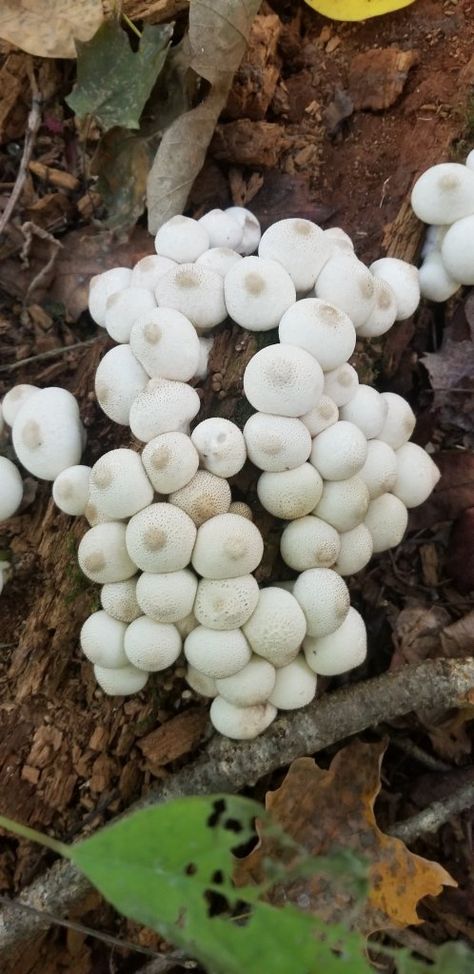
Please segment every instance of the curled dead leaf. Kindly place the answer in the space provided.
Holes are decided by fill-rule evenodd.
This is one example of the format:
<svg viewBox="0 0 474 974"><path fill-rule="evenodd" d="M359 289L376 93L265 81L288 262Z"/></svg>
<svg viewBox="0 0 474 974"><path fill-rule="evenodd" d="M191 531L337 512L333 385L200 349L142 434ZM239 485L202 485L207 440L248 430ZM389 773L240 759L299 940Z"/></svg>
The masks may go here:
<svg viewBox="0 0 474 974"><path fill-rule="evenodd" d="M75 40L88 41L97 31L104 19L104 11L105 3L100 0L36 0L32 3L25 0L2 0L0 12L0 37L15 45L28 53L42 57L61 58L76 58Z"/></svg>

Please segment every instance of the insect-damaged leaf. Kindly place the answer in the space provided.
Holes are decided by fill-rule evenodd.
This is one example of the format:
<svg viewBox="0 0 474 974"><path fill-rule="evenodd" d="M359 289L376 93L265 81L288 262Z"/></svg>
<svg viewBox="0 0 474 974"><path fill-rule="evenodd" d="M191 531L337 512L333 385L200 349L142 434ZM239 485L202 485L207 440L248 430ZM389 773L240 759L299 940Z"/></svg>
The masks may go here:
<svg viewBox="0 0 474 974"><path fill-rule="evenodd" d="M75 41L87 41L95 34L104 19L104 5L102 0L32 0L2 0L0 7L0 37L33 55L56 58L76 58Z"/></svg>

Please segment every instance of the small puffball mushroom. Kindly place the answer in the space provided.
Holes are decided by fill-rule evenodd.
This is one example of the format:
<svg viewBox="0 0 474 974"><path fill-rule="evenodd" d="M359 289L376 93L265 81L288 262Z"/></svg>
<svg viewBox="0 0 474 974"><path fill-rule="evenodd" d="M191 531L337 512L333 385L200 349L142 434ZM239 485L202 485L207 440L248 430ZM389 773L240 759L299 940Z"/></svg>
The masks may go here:
<svg viewBox="0 0 474 974"><path fill-rule="evenodd" d="M115 520L105 513L94 502L93 504L89 499L84 510L84 516L90 526L95 526L99 524L108 523Z"/></svg>
<svg viewBox="0 0 474 974"><path fill-rule="evenodd" d="M0 523L14 515L20 506L23 495L23 485L22 478L18 469L12 461L5 457L0 456Z"/></svg>
<svg viewBox="0 0 474 974"><path fill-rule="evenodd" d="M242 236L240 242L236 248L239 253L245 256L252 254L257 250L259 242L261 238L261 231L260 224L256 216L244 207L234 206L226 209L225 212L233 218L239 225L242 231Z"/></svg>
<svg viewBox="0 0 474 974"><path fill-rule="evenodd" d="M311 463L325 480L344 480L350 478L362 468L367 457L367 441L363 432L351 422L341 420L319 434L314 439L310 459Z"/></svg>
<svg viewBox="0 0 474 974"><path fill-rule="evenodd" d="M357 392L359 381L356 370L350 364L346 363L333 370L324 375L324 386L323 390L324 396L331 398L337 407L341 407L349 402Z"/></svg>
<svg viewBox="0 0 474 974"><path fill-rule="evenodd" d="M260 563L264 548L262 537L257 527L250 520L235 514L226 513L211 518L199 527L192 557L194 570L204 578L221 580L252 573Z"/></svg>
<svg viewBox="0 0 474 974"><path fill-rule="evenodd" d="M138 604L136 597L136 588L138 575L134 577L123 581L108 583L102 586L100 596L102 608L113 618L128 624L142 614L142 610Z"/></svg>
<svg viewBox="0 0 474 974"><path fill-rule="evenodd" d="M291 277L279 263L259 257L249 256L234 264L224 278L224 294L228 314L239 325L251 331L267 331L277 326L283 314L296 300L296 291Z"/></svg>
<svg viewBox="0 0 474 974"><path fill-rule="evenodd" d="M234 675L246 666L252 655L247 639L240 629L226 630L213 630L199 625L187 637L184 643L184 654L189 663L205 675L217 679Z"/></svg>
<svg viewBox="0 0 474 974"><path fill-rule="evenodd" d="M229 508L229 513L233 513L241 516L253 522L253 513L249 505L242 501L233 501Z"/></svg>
<svg viewBox="0 0 474 974"><path fill-rule="evenodd" d="M236 251L226 246L220 246L218 247L213 247L201 255L196 262L196 266L203 266L219 274L223 279L234 264L242 260L242 255Z"/></svg>
<svg viewBox="0 0 474 974"><path fill-rule="evenodd" d="M345 532L351 530L363 521L367 512L370 500L369 489L359 474L348 479L337 481L324 481L321 498L313 513L333 527L339 532Z"/></svg>
<svg viewBox="0 0 474 974"><path fill-rule="evenodd" d="M314 568L301 573L296 580L293 591L294 597L302 609L306 619L307 633L312 636L323 636L332 632L341 625L347 615L350 605L350 598L347 586L339 574L335 570L324 568Z"/></svg>
<svg viewBox="0 0 474 974"><path fill-rule="evenodd" d="M133 563L128 553L126 545L126 526L119 522L99 523L87 531L81 540L78 551L78 560L81 570L90 580L100 584L111 582L124 581L135 575L137 566Z"/></svg>
<svg viewBox="0 0 474 974"><path fill-rule="evenodd" d="M339 417L339 410L334 401L328 395L323 395L314 408L301 417L301 422L305 425L309 432L311 437L313 437L338 421Z"/></svg>
<svg viewBox="0 0 474 974"><path fill-rule="evenodd" d="M160 278L155 290L156 299L159 306L174 309L185 315L191 322L198 332L207 332L223 321L228 316L224 300L224 280L221 275L205 266L189 263L185 263L175 268Z"/></svg>
<svg viewBox="0 0 474 974"><path fill-rule="evenodd" d="M464 165L470 169L474 169L474 149L469 152Z"/></svg>
<svg viewBox="0 0 474 974"><path fill-rule="evenodd" d="M188 432L190 423L200 410L200 400L197 391L186 383L160 378L152 378L147 384L146 388L135 397L130 409L129 422L132 433L138 439L146 443L163 433L172 432Z"/></svg>
<svg viewBox="0 0 474 974"><path fill-rule="evenodd" d="M441 250L442 243L449 226L433 226L435 225L427 227L424 240L421 251L421 259L424 260L433 252Z"/></svg>
<svg viewBox="0 0 474 974"><path fill-rule="evenodd" d="M23 404L33 395L40 391L36 386L28 384L19 384L12 387L5 395L1 405L3 418L6 424L12 427L19 411Z"/></svg>
<svg viewBox="0 0 474 974"><path fill-rule="evenodd" d="M305 293L312 289L320 272L331 255L333 248L321 228L310 220L295 218L276 221L264 232L260 241L258 252L260 257L278 262L287 272L293 281L297 292Z"/></svg>
<svg viewBox="0 0 474 974"><path fill-rule="evenodd" d="M368 440L376 438L383 427L388 411L388 405L379 392L370 386L364 384L360 384L354 397L340 409L340 418L357 426Z"/></svg>
<svg viewBox="0 0 474 974"><path fill-rule="evenodd" d="M474 285L474 215L456 221L448 230L443 240L441 251L442 260L448 274L462 285Z"/></svg>
<svg viewBox="0 0 474 974"><path fill-rule="evenodd" d="M135 320L156 307L156 302L153 293L148 289L136 287L128 287L111 295L106 301L105 327L108 333L117 343L129 343L132 326Z"/></svg>
<svg viewBox="0 0 474 974"><path fill-rule="evenodd" d="M218 695L213 701L210 708L210 719L215 729L222 735L233 740L247 740L254 739L264 732L276 717L277 709L268 702L250 707L237 707Z"/></svg>
<svg viewBox="0 0 474 974"><path fill-rule="evenodd" d="M213 346L214 338L204 338L199 335L199 345L200 353L198 366L195 374L193 378L198 381L203 381L207 378L209 369L209 358L211 350Z"/></svg>
<svg viewBox="0 0 474 974"><path fill-rule="evenodd" d="M101 327L105 327L106 304L109 297L113 294L125 288L129 287L131 283L132 271L130 268L120 267L116 267L102 273L91 278L89 286L89 312L94 321Z"/></svg>
<svg viewBox="0 0 474 974"><path fill-rule="evenodd" d="M322 300L335 305L350 317L356 330L367 321L375 305L375 289L372 275L365 265L353 255L336 250L332 257L328 260L318 277L315 287L315 295Z"/></svg>
<svg viewBox="0 0 474 974"><path fill-rule="evenodd" d="M306 633L306 624L304 614L298 602L290 592L276 586L272 586L261 590L257 607L247 623L242 628L254 652L268 660L277 668L286 665L296 657Z"/></svg>
<svg viewBox="0 0 474 974"><path fill-rule="evenodd" d="M430 167L416 181L411 194L411 205L417 217L425 223L437 225L451 224L460 219L474 213L474 173L464 165L457 163L444 163Z"/></svg>
<svg viewBox="0 0 474 974"><path fill-rule="evenodd" d="M356 331L349 316L333 305L315 298L309 298L295 302L282 317L279 327L279 343L299 346L309 352L317 360L323 371L331 371L346 362L351 356L356 344Z"/></svg>
<svg viewBox="0 0 474 974"><path fill-rule="evenodd" d="M206 470L221 477L232 477L240 471L246 462L247 454L245 442L242 432L236 424L222 417L212 417L198 424L194 429L191 435L191 439L198 452L201 464Z"/></svg>
<svg viewBox="0 0 474 974"><path fill-rule="evenodd" d="M452 278L445 267L441 253L437 250L432 250L424 259L419 271L419 279L421 296L426 299L437 302L444 302L454 295L460 286L460 283Z"/></svg>
<svg viewBox="0 0 474 974"><path fill-rule="evenodd" d="M83 652L90 662L97 664L102 667L111 668L117 668L127 665L128 660L124 650L124 638L127 626L122 622L108 615L106 611L99 610L88 617L82 627L80 634L80 643Z"/></svg>
<svg viewBox="0 0 474 974"><path fill-rule="evenodd" d="M378 439L388 444L395 451L410 439L416 424L416 418L408 402L402 397L394 393L387 392L381 394L387 405L388 409L386 418L382 429L378 435Z"/></svg>
<svg viewBox="0 0 474 974"><path fill-rule="evenodd" d="M117 520L128 518L152 503L154 491L144 469L140 455L129 449L121 448L104 453L92 468L90 475L90 502L111 518Z"/></svg>
<svg viewBox="0 0 474 974"><path fill-rule="evenodd" d="M198 585L194 607L194 612L200 624L212 629L222 630L239 628L246 623L256 608L259 598L259 586L253 575L249 574L228 579L217 580L201 579Z"/></svg>
<svg viewBox="0 0 474 974"><path fill-rule="evenodd" d="M340 535L340 549L337 561L333 566L334 570L344 577L352 575L363 569L369 562L373 552L373 543L371 534L365 524L360 524L351 530Z"/></svg>
<svg viewBox="0 0 474 974"><path fill-rule="evenodd" d="M373 553L376 554L397 546L401 542L406 530L408 522L408 512L404 503L393 494L388 492L376 498L370 502L364 523L371 533L373 544Z"/></svg>
<svg viewBox="0 0 474 974"><path fill-rule="evenodd" d="M145 288L153 292L160 277L175 266L175 262L169 258L157 255L149 255L139 260L133 269L130 284L131 287Z"/></svg>
<svg viewBox="0 0 474 974"><path fill-rule="evenodd" d="M190 482L198 469L199 463L199 455L190 438L184 433L178 431L165 433L158 436L149 441L142 451L142 461L148 477L156 491L161 494L166 495L178 490Z"/></svg>
<svg viewBox="0 0 474 974"><path fill-rule="evenodd" d="M257 656L253 656L247 665L236 674L232 676L216 680L216 687L219 695L232 704L239 707L253 706L265 703L268 699L275 685L276 677L276 669L266 660L262 659Z"/></svg>
<svg viewBox="0 0 474 974"><path fill-rule="evenodd" d="M330 634L317 638L307 636L304 642L304 650L307 664L316 674L326 676L335 676L349 671L361 665L365 660L367 653L367 635L365 625L361 615L351 606L343 624Z"/></svg>
<svg viewBox="0 0 474 974"><path fill-rule="evenodd" d="M90 466L78 464L67 468L60 473L53 482L52 491L53 500L58 508L65 513L72 516L79 516L83 515L89 500L89 479L91 470Z"/></svg>
<svg viewBox="0 0 474 974"><path fill-rule="evenodd" d="M163 573L179 571L189 564L196 536L196 528L190 517L183 511L171 504L163 503L155 503L135 514L130 520L126 528L126 545L130 557L142 571Z"/></svg>
<svg viewBox="0 0 474 974"><path fill-rule="evenodd" d="M396 320L404 320L412 316L418 307L420 300L420 287L417 267L405 261L396 258L386 257L377 260L369 266L374 277L384 280L391 288L395 296L397 307Z"/></svg>
<svg viewBox="0 0 474 974"><path fill-rule="evenodd" d="M331 245L339 250L352 254L354 253L354 245L350 236L340 227L331 227L324 231L325 238Z"/></svg>
<svg viewBox="0 0 474 974"><path fill-rule="evenodd" d="M358 476L367 485L369 496L371 500L383 494L392 490L397 474L397 459L394 450L386 443L379 439L372 439L368 444L367 458L364 465L359 472Z"/></svg>
<svg viewBox="0 0 474 974"><path fill-rule="evenodd" d="M256 466L263 471L277 472L292 469L301 465L307 460L311 451L311 436L305 424L298 419L258 412L249 418L244 427L243 433L249 459Z"/></svg>
<svg viewBox="0 0 474 974"><path fill-rule="evenodd" d="M155 249L159 256L166 257L181 264L195 261L210 245L209 235L205 226L199 221L180 215L176 215L164 223L159 229L155 238Z"/></svg>
<svg viewBox="0 0 474 974"><path fill-rule="evenodd" d="M62 470L79 463L83 447L83 429L80 421L77 403L73 396L65 390L55 387L49 387L39 391L24 402L15 419L12 430L12 440L14 449L20 463L35 477L53 482Z"/></svg>
<svg viewBox="0 0 474 974"><path fill-rule="evenodd" d="M95 378L95 393L100 406L104 413L114 422L123 425L128 425L131 406L135 399L145 388L149 380L148 375L132 353L130 346L127 344L118 346L108 351L98 365Z"/></svg>
<svg viewBox="0 0 474 974"><path fill-rule="evenodd" d="M317 679L315 673L310 669L303 656L299 655L296 659L276 671L275 685L268 701L281 710L292 710L305 707L314 699L316 692Z"/></svg>
<svg viewBox="0 0 474 974"><path fill-rule="evenodd" d="M369 317L365 323L357 329L357 333L358 337L369 338L379 337L389 331L395 322L398 312L398 303L394 292L389 284L381 278L375 276L374 280L375 294L375 305Z"/></svg>
<svg viewBox="0 0 474 974"><path fill-rule="evenodd" d="M339 534L332 526L315 516L309 515L290 522L285 528L281 535L280 548L283 560L290 567L299 572L316 567L332 567L339 555L340 545Z"/></svg>
<svg viewBox="0 0 474 974"><path fill-rule="evenodd" d="M130 334L130 346L133 353L150 377L159 377L186 382L194 376L199 366L200 354L199 340L194 327L186 317L176 310L157 307L135 318Z"/></svg>
<svg viewBox="0 0 474 974"><path fill-rule="evenodd" d="M286 520L291 520L302 517L310 513L317 505L321 496L323 488L322 479L317 470L309 463L305 463L298 467L280 472L265 472L261 474L257 483L257 494L262 506L274 516Z"/></svg>
<svg viewBox="0 0 474 974"><path fill-rule="evenodd" d="M136 598L142 612L154 621L160 623L173 623L183 620L192 612L198 584L198 579L190 569L183 569L179 571L158 574L147 572L142 573L137 580L136 591Z"/></svg>
<svg viewBox="0 0 474 974"><path fill-rule="evenodd" d="M428 498L440 478L440 472L428 453L421 447L413 443L406 443L396 451L397 471L396 479L392 489L393 494L401 500L408 509L415 507L423 503Z"/></svg>
<svg viewBox="0 0 474 974"><path fill-rule="evenodd" d="M233 218L232 214L217 208L210 211L200 218L198 222L202 226L207 230L209 237L209 248L214 248L223 247L233 249L239 245L243 235L243 230L237 221Z"/></svg>
<svg viewBox="0 0 474 974"><path fill-rule="evenodd" d="M210 698L217 696L217 692L216 681L212 678L206 676L194 667L188 664L185 677L186 681L193 691L202 696Z"/></svg>
<svg viewBox="0 0 474 974"><path fill-rule="evenodd" d="M194 523L198 527L211 518L228 512L231 501L231 490L227 480L217 476L205 470L198 470L194 477L183 487L169 495L169 502L187 513Z"/></svg>
<svg viewBox="0 0 474 974"><path fill-rule="evenodd" d="M245 395L252 406L261 412L296 418L308 412L319 400L323 391L324 378L321 368L314 358L305 350L289 345L273 344L260 349L252 358L245 369L243 382Z"/></svg>
<svg viewBox="0 0 474 974"><path fill-rule="evenodd" d="M96 664L94 668L95 679L103 691L106 695L117 696L131 695L142 691L148 680L149 674L138 669L132 665L128 665L113 669L101 667Z"/></svg>
<svg viewBox="0 0 474 974"><path fill-rule="evenodd" d="M131 664L141 671L150 672L158 672L168 668L178 659L182 646L182 640L177 628L173 625L158 623L145 616L140 616L126 628L124 639L124 645L126 656Z"/></svg>

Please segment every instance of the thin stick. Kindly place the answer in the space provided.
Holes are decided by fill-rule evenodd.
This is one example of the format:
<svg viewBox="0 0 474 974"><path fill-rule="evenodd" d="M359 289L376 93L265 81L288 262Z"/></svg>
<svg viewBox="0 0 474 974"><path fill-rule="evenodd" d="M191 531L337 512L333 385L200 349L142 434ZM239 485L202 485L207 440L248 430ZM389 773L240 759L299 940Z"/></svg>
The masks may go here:
<svg viewBox="0 0 474 974"><path fill-rule="evenodd" d="M32 92L32 106L28 116L22 157L13 189L4 211L0 219L0 235L4 232L23 189L28 172L28 168L36 138L41 122L41 114L42 100L33 71L31 57L28 61L28 71Z"/></svg>
<svg viewBox="0 0 474 974"><path fill-rule="evenodd" d="M87 340L43 352L25 359L20 360L14 363L0 367L0 373L10 373L30 364L55 358L77 349L87 347L95 344L101 339L96 337L92 339Z"/></svg>
<svg viewBox="0 0 474 974"><path fill-rule="evenodd" d="M387 830L390 834L407 842L412 841L425 834L435 832L453 816L474 806L474 780L445 799L434 802L419 813L401 822L396 823Z"/></svg>

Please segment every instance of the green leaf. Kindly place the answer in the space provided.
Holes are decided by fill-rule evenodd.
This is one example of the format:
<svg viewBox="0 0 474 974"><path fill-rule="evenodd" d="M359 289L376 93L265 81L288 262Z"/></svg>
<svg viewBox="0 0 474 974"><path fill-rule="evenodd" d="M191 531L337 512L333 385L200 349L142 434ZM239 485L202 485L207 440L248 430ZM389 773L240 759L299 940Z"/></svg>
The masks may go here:
<svg viewBox="0 0 474 974"><path fill-rule="evenodd" d="M77 84L66 100L70 108L79 116L94 115L106 130L118 125L130 129L138 129L141 114L158 76L165 63L173 30L172 25L145 25L137 53L132 50L127 33L122 29L117 20L105 22L90 41L78 44Z"/></svg>

